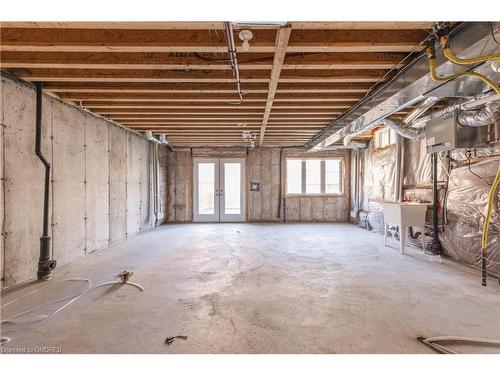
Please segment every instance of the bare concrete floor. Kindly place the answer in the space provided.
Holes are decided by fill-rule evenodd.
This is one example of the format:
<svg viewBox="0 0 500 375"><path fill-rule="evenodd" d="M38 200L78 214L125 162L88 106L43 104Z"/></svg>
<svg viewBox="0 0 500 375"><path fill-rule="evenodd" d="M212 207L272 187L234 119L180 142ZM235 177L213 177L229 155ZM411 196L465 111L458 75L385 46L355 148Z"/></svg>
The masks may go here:
<svg viewBox="0 0 500 375"><path fill-rule="evenodd" d="M72 277L89 277L95 285L113 279L124 269L135 271L132 280L145 286L144 293L128 286L111 289L101 288L92 290L67 308L51 318L35 323L2 326L2 335L12 338L3 348L26 347L60 347L63 353L432 353L416 340L416 336L458 335L500 338L500 289L495 279L490 279L488 288L481 287L479 272L453 262L425 257L418 248L408 248L407 255L400 255L397 241L389 239L389 247L383 247L383 237L349 224L187 224L183 225L166 225L68 265L58 268L52 280L42 286ZM82 289L83 285L65 282L4 309L2 319L31 306L38 298L47 302ZM2 303L40 287L35 281L3 292ZM498 352L499 348L454 346L460 352ZM187 340L177 340L168 346L164 344L166 336L187 335Z"/></svg>

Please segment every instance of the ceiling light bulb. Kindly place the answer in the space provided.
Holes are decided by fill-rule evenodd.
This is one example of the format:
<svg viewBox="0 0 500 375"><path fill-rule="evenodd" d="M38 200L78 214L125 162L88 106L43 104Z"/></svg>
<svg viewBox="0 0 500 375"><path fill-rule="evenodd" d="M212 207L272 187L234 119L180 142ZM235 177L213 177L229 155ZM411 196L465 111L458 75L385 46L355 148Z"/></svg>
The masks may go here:
<svg viewBox="0 0 500 375"><path fill-rule="evenodd" d="M239 34L239 38L243 41L242 46L243 51L248 51L250 47L249 45L249 41L252 40L253 36L253 33L249 30L241 30Z"/></svg>

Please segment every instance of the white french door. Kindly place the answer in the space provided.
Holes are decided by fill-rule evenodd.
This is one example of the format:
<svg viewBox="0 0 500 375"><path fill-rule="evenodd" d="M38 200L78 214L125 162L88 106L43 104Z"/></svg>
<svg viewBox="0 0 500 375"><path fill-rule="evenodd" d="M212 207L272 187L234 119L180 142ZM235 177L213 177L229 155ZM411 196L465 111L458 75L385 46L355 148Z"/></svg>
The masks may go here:
<svg viewBox="0 0 500 375"><path fill-rule="evenodd" d="M193 178L193 218L195 222L245 222L245 160L240 158L233 158L221 159L215 158L205 159L194 159Z"/></svg>

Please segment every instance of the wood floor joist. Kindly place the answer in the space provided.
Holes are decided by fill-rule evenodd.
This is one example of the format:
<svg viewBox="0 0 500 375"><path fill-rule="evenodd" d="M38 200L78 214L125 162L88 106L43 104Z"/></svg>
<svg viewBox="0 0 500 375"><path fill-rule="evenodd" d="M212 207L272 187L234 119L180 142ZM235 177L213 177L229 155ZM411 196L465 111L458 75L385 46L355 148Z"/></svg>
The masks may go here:
<svg viewBox="0 0 500 375"><path fill-rule="evenodd" d="M224 94L216 93L208 95L204 93L200 94L196 93L187 95L175 94L141 93L142 94L132 93L114 93L112 96L107 93L62 93L58 95L62 100L81 101L105 101L114 102L133 101L148 102L146 101L157 102L188 101L207 101L214 102L218 101L227 102L234 101L235 96L230 94ZM283 94L276 94L275 101L320 101L343 102L356 102L360 100L362 96L358 94L327 94L323 93L317 94L312 93L306 96L295 93L285 93ZM244 97L244 102L255 102L266 101L267 95L261 94L247 93Z"/></svg>
<svg viewBox="0 0 500 375"><path fill-rule="evenodd" d="M67 22L6 22L2 21L2 27L11 28L17 28L40 29L44 28L55 29L121 29L132 30L137 29L170 30L222 30L224 27L223 22L191 21L186 21L166 22L160 21L142 22L138 21L122 22L83 22L79 21ZM335 22L291 22L293 29L299 30L306 29L339 29L354 30L359 29L368 30L372 29L377 30L396 30L403 29L407 30L416 29L431 29L434 22L399 22L395 21L387 22L369 22L365 21L347 22L337 21ZM233 23L235 29L271 29L280 27L278 23Z"/></svg>
<svg viewBox="0 0 500 375"><path fill-rule="evenodd" d="M179 82L166 85L162 83L155 83L133 82L122 83L104 82L100 83L78 82L45 82L44 85L46 91L57 93L66 92L92 92L119 93L119 92L130 93L235 93L234 82L230 83L208 83L204 82L192 83ZM370 83L361 83L357 82L341 83L329 83L325 82L317 83L305 83L279 83L277 93L365 93L373 85ZM243 83L242 88L243 92L252 93L265 93L267 97L268 84L264 83Z"/></svg>
<svg viewBox="0 0 500 375"><path fill-rule="evenodd" d="M215 30L211 32L207 30L143 29L119 29L115 30L105 29L59 29L41 28L36 30L25 28L9 28L2 25L0 36L2 43L0 51L78 52L114 52L207 53L223 53L227 52L223 30ZM286 52L413 52L417 44L427 36L426 30L399 29L397 33L391 30L377 29L368 30L364 29L349 30L339 29L302 29L293 31ZM254 36L247 52L258 53L275 53L276 29L253 29ZM244 52L238 43L236 47L238 52Z"/></svg>
<svg viewBox="0 0 500 375"><path fill-rule="evenodd" d="M433 23L429 22L300 22L261 24L233 23L243 101L238 105L235 77L231 64L223 22L2 22L0 26L0 68L29 82L43 82L45 92L104 116L125 126L141 131L166 132L173 145L246 145L241 135L243 130L255 131L261 146L276 145L303 145L314 135L359 101L375 86L389 79L422 49L421 41L426 38ZM237 33L248 28L253 34L249 49L244 51ZM409 109L398 113L404 115Z"/></svg>
<svg viewBox="0 0 500 375"><path fill-rule="evenodd" d="M44 82L155 82L171 83L222 82L231 83L235 81L231 71L198 71L152 70L115 70L105 69L101 70L85 69L11 69L12 73L25 80L35 82L39 81ZM387 72L383 70L303 70L288 70L284 71L279 81L283 83L298 82L304 83L311 82L332 82L341 83L346 82L350 83L363 82L378 82ZM241 83L269 83L270 70L252 70L240 74Z"/></svg>
<svg viewBox="0 0 500 375"><path fill-rule="evenodd" d="M36 69L113 69L122 70L126 69L165 70L232 70L230 60L226 58L215 58L209 55L193 54L182 56L175 53L138 53L68 52L64 53L42 52L27 52L5 51L2 55L1 68L10 69L17 68ZM291 53L286 56L282 69L391 69L405 58L406 53ZM239 62L239 69L246 70L272 69L273 54L254 54L244 55Z"/></svg>

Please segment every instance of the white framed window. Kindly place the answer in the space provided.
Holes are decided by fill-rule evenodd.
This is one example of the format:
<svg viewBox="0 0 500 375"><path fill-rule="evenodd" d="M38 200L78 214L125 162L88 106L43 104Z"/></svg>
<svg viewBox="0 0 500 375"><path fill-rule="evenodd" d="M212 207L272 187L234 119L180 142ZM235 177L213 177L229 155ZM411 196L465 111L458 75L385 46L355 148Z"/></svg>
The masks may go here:
<svg viewBox="0 0 500 375"><path fill-rule="evenodd" d="M375 149L379 149L388 147L391 145L395 144L397 139L397 135L395 131L389 128L385 127L374 132L374 142Z"/></svg>
<svg viewBox="0 0 500 375"><path fill-rule="evenodd" d="M286 158L286 195L320 195L324 194L331 195L343 195L343 158Z"/></svg>

